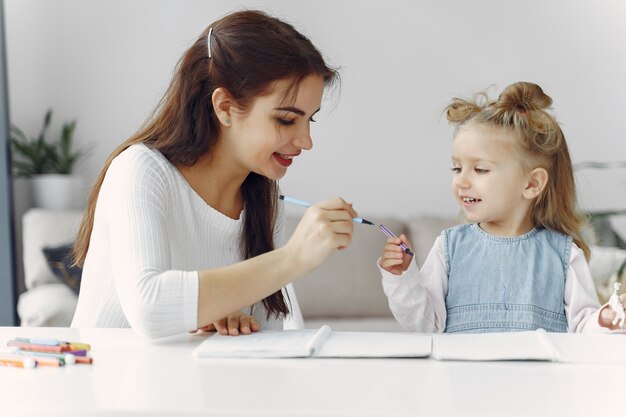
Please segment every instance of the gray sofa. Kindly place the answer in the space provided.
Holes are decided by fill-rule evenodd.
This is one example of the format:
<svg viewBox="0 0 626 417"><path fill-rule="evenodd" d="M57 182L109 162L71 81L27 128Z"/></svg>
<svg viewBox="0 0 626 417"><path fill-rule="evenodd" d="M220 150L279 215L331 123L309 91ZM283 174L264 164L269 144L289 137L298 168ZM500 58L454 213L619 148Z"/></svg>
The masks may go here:
<svg viewBox="0 0 626 417"><path fill-rule="evenodd" d="M383 293L376 262L387 238L376 226L355 225L353 242L349 248L335 253L318 269L296 281L294 285L306 327L318 327L323 323L329 324L337 330L401 331L389 310L386 298ZM52 273L41 250L45 247L58 246L73 241L82 216L81 211L56 211L35 208L28 210L22 218L25 286L28 290L19 297L18 312L23 326L67 326L71 321L77 300L76 295ZM407 222L394 218L372 218L378 224L382 223L396 233L410 233L419 263L423 261L440 230L453 224L454 220L429 217L416 217ZM301 214L288 214L286 221L287 235L291 234L299 222Z"/></svg>
<svg viewBox="0 0 626 417"><path fill-rule="evenodd" d="M387 237L376 226L356 225L352 245L346 249L335 253L315 271L295 281L294 286L305 321L305 327L314 328L326 323L336 330L397 331L402 330L389 311L386 297L383 292L379 272L376 264ZM25 285L28 290L19 297L18 312L23 326L68 326L72 319L77 300L76 295L51 272L42 251L43 247L56 246L71 242L74 238L82 216L81 211L57 211L32 208L23 215L23 246ZM443 229L457 223L456 219L431 216L415 216L407 220L392 217L382 218L368 218L378 224L382 223L397 234L406 233L412 242L419 266L423 263L435 239ZM626 251L613 248L594 247L591 268L598 289L608 288L611 277L626 257ZM301 214L287 214L287 233L289 237L300 220Z"/></svg>

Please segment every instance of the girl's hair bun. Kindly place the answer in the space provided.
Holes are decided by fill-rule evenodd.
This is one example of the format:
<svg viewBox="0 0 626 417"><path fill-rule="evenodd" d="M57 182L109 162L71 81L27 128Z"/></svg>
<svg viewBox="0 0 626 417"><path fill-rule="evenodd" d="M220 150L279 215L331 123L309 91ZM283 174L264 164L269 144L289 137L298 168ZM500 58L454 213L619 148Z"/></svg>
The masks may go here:
<svg viewBox="0 0 626 417"><path fill-rule="evenodd" d="M471 118L482 110L481 106L475 102L469 101L459 98L454 98L451 103L447 106L446 110L446 114L448 122L455 124L461 124L467 120Z"/></svg>
<svg viewBox="0 0 626 417"><path fill-rule="evenodd" d="M521 114L534 110L541 110L549 108L552 104L552 100L549 96L545 94L540 86L536 84L528 82L517 82L506 87L499 97L495 104L498 107L505 109L513 110Z"/></svg>

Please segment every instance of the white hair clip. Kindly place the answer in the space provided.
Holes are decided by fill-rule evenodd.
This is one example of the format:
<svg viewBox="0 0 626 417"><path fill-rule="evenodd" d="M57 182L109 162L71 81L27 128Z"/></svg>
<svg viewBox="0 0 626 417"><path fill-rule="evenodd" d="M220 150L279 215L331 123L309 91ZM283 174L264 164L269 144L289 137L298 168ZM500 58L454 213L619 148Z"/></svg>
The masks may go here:
<svg viewBox="0 0 626 417"><path fill-rule="evenodd" d="M212 26L209 30L207 37L207 43L208 53L208 57L210 58L212 57L211 50L211 42Z"/></svg>

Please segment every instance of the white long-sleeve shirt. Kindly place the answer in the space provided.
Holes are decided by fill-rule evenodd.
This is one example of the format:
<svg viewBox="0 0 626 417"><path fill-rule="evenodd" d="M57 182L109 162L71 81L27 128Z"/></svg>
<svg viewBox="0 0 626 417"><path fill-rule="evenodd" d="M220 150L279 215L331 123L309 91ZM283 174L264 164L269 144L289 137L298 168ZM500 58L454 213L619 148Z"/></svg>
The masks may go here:
<svg viewBox="0 0 626 417"><path fill-rule="evenodd" d="M447 314L445 300L448 289L448 274L445 257L444 239L439 235L421 269L418 268L414 258L409 267L402 275L394 275L380 267L380 258L377 262L382 275L383 289L388 298L391 311L400 325L411 331L433 333L440 333L445 330ZM564 290L564 302L569 332L604 332L608 330L598 325L599 304L591 275L583 252L576 244L572 243L568 268Z"/></svg>
<svg viewBox="0 0 626 417"><path fill-rule="evenodd" d="M245 210L238 220L234 220L212 208L192 189L179 171L159 152L144 145L133 145L116 157L110 165L98 197L89 249L84 263L79 300L71 327L130 327L148 338L159 338L197 329L199 270L218 268L242 261L239 248ZM262 303L255 303L253 314L263 328L283 328L283 320L265 320L265 310ZM279 210L274 237L277 247L283 243L284 225L283 205ZM295 322L303 322L292 288L288 286Z"/></svg>

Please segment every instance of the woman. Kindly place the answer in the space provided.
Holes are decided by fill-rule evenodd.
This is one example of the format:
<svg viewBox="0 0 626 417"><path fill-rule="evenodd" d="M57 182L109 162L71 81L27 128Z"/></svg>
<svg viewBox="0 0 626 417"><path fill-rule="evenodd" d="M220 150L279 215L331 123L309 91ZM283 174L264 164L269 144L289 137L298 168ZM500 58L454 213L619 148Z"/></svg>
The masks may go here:
<svg viewBox="0 0 626 417"><path fill-rule="evenodd" d="M324 88L338 78L309 40L286 23L255 10L230 14L209 26L182 57L167 93L145 126L112 153L99 176L91 194L75 246L76 263L83 265L81 291L72 327L131 327L147 338L157 338L198 329L216 329L225 334L249 333L262 328L282 328L282 320L289 312L289 299L284 288L289 282L320 265L334 250L349 246L352 234L352 218L357 215L352 206L339 198L324 201L309 208L289 241L283 247L280 238L284 224L276 183L301 152L312 148L309 125L320 106ZM250 306L249 315L239 311Z"/></svg>

